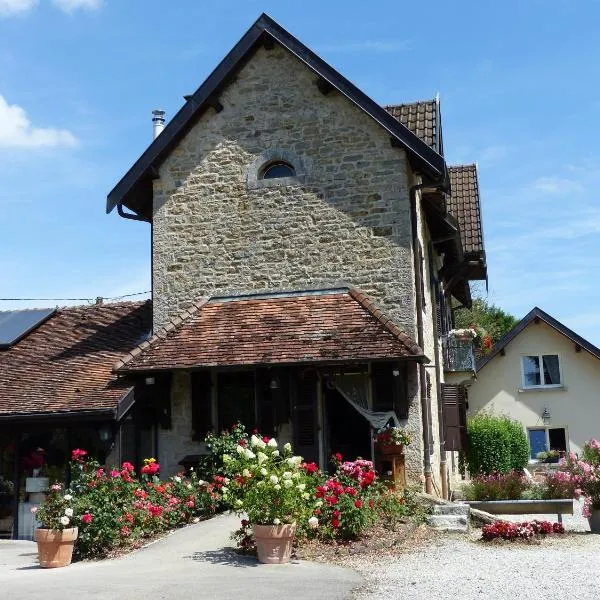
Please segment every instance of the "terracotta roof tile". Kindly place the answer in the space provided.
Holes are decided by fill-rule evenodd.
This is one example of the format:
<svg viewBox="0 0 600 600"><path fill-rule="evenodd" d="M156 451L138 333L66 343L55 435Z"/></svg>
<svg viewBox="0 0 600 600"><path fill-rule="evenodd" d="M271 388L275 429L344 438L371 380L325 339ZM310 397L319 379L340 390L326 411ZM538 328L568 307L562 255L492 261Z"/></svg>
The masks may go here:
<svg viewBox="0 0 600 600"><path fill-rule="evenodd" d="M477 169L475 165L449 166L452 195L447 198L448 211L455 216L459 222L464 253L483 253L484 249Z"/></svg>
<svg viewBox="0 0 600 600"><path fill-rule="evenodd" d="M0 417L9 415L82 411L114 411L130 385L117 380L111 369L118 357L132 350L151 329L151 302L128 302L59 309L45 322L8 350L0 351Z"/></svg>
<svg viewBox="0 0 600 600"><path fill-rule="evenodd" d="M307 362L307 363L405 358L424 359L423 352L411 338L400 330L374 307L373 303L363 294L355 290L341 290L298 292L283 294L244 296L237 298L214 298L196 305L192 315L164 336L159 332L151 338L150 345L140 353L135 351L115 365L115 369L126 372L161 369Z"/></svg>
<svg viewBox="0 0 600 600"><path fill-rule="evenodd" d="M422 101L405 104L383 106L383 108L430 146L439 153L439 132L440 126L438 119L437 103L435 99L434 100Z"/></svg>

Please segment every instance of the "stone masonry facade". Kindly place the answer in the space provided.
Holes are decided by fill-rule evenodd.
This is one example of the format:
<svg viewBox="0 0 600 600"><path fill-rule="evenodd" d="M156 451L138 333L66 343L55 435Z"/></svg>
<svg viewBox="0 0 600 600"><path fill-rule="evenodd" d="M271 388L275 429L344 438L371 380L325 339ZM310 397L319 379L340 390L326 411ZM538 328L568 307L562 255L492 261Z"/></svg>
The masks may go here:
<svg viewBox="0 0 600 600"><path fill-rule="evenodd" d="M247 292L301 289L350 285L365 291L409 335L416 339L415 306L409 199L411 174L405 152L391 146L389 135L373 120L336 91L324 97L315 84L316 75L288 51L278 46L270 50L260 48L220 96L221 113L209 108L159 168L160 179L154 180L153 246L154 329L159 329L166 320L203 296L241 294ZM407 426L415 441L407 452L407 474L414 483L422 472L421 413L415 364L409 370L409 395L412 399ZM259 171L264 161L279 159L293 163L297 177L260 182ZM173 391L174 397L187 397L183 379ZM175 444L177 435L164 432L168 448ZM432 404L433 419L437 422L436 404ZM181 455L183 447L167 451Z"/></svg>

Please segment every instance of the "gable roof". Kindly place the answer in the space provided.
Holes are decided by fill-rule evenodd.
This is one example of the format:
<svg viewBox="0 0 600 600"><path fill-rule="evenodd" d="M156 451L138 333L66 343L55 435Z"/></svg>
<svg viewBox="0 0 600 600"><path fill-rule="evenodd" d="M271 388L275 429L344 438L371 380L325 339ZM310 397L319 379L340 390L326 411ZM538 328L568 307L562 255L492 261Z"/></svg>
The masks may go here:
<svg viewBox="0 0 600 600"><path fill-rule="evenodd" d="M118 358L135 347L151 328L151 302L125 302L112 304L61 308L11 348L0 353L0 420L41 416L87 415L113 417L120 401L129 391L131 384L118 379L112 372L112 367Z"/></svg>
<svg viewBox="0 0 600 600"><path fill-rule="evenodd" d="M405 103L394 105L387 105L383 108L400 122L410 129L414 133L438 153L443 157L443 147L441 137L441 123L438 98L431 100L419 101L411 103Z"/></svg>
<svg viewBox="0 0 600 600"><path fill-rule="evenodd" d="M459 223L464 253L473 253L484 254L484 248L478 178L476 164L469 165L449 166L449 172L451 184L451 194L447 198L448 209L457 219Z"/></svg>
<svg viewBox="0 0 600 600"><path fill-rule="evenodd" d="M216 297L199 301L114 365L117 372L139 372L156 370L202 368L214 366L335 363L375 360L409 359L427 361L422 349L377 308L365 294L354 289L341 288L329 290L313 290L228 297Z"/></svg>
<svg viewBox="0 0 600 600"><path fill-rule="evenodd" d="M336 90L365 112L387 131L395 142L407 151L410 162L432 182L440 181L448 188L449 182L445 161L437 152L402 123L370 98L267 15L263 13L206 80L189 98L184 105L107 196L107 213L119 205L125 205L147 220L151 221L152 178L156 176L156 169L207 108L216 104L220 90L230 82L232 78L261 44L275 42L283 46L317 74L324 83Z"/></svg>
<svg viewBox="0 0 600 600"><path fill-rule="evenodd" d="M488 363L498 354L531 323L536 320L542 321L570 340L575 344L585 350L596 358L600 359L600 349L592 344L538 307L534 307L521 321L495 344L489 354L482 357L477 361L477 371L481 370Z"/></svg>

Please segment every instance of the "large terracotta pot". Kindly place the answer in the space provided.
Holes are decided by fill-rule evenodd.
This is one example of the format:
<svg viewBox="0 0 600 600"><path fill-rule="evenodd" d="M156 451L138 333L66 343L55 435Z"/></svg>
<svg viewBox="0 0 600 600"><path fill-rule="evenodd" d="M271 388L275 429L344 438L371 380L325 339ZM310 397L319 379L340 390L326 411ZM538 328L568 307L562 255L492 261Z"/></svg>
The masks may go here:
<svg viewBox="0 0 600 600"><path fill-rule="evenodd" d="M385 455L400 455L404 453L403 445L383 444L379 442L377 449L380 454Z"/></svg>
<svg viewBox="0 0 600 600"><path fill-rule="evenodd" d="M61 530L45 529L35 529L35 538L37 542L39 562L40 566L44 568L52 568L68 566L71 563L74 545L78 535L78 527Z"/></svg>
<svg viewBox="0 0 600 600"><path fill-rule="evenodd" d="M292 524L272 525L254 525L253 530L259 562L266 564L280 564L289 562L292 550L292 545L296 530L296 523Z"/></svg>
<svg viewBox="0 0 600 600"><path fill-rule="evenodd" d="M588 519L589 524L591 533L600 533L600 509L595 509L591 508L591 515Z"/></svg>

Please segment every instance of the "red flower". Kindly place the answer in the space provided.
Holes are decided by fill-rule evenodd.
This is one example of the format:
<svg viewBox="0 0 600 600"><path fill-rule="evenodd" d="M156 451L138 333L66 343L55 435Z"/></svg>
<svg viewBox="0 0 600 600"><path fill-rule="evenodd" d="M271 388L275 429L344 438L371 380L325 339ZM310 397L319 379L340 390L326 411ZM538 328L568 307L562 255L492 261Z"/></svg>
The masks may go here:
<svg viewBox="0 0 600 600"><path fill-rule="evenodd" d="M86 512L82 515L81 519L84 524L88 524L92 522L93 518L92 514Z"/></svg>
<svg viewBox="0 0 600 600"><path fill-rule="evenodd" d="M302 468L304 469L307 474L312 474L316 472L317 472L318 468L317 464L313 462L309 463L304 463L302 464Z"/></svg>
<svg viewBox="0 0 600 600"><path fill-rule="evenodd" d="M340 522L338 518L336 517L335 516L332 520L332 527L335 529L339 528Z"/></svg>
<svg viewBox="0 0 600 600"><path fill-rule="evenodd" d="M104 475L104 469L102 468L98 468L96 471L96 477L98 478L102 478Z"/></svg>
<svg viewBox="0 0 600 600"><path fill-rule="evenodd" d="M487 350L491 349L493 344L490 336L486 334L483 338L483 342L484 348L489 349Z"/></svg>
<svg viewBox="0 0 600 600"><path fill-rule="evenodd" d="M317 486L316 489L316 496L317 498L321 498L325 496L326 490L323 486Z"/></svg>
<svg viewBox="0 0 600 600"><path fill-rule="evenodd" d="M314 514L316 515L320 515L321 513L321 509L318 508L314 510Z"/></svg>
<svg viewBox="0 0 600 600"><path fill-rule="evenodd" d="M113 469L113 470L110 471L110 475L112 478L116 478L120 476L120 472Z"/></svg>
<svg viewBox="0 0 600 600"><path fill-rule="evenodd" d="M335 496L329 496L325 498L325 501L330 505L336 505L338 502L338 498Z"/></svg>
<svg viewBox="0 0 600 600"><path fill-rule="evenodd" d="M74 449L72 452L71 460L74 461L79 462L83 462L83 458L88 454L86 450L80 449Z"/></svg>
<svg viewBox="0 0 600 600"><path fill-rule="evenodd" d="M163 510L163 507L157 505L149 504L148 508L148 512L154 517L158 517L162 514Z"/></svg>
<svg viewBox="0 0 600 600"><path fill-rule="evenodd" d="M356 501L355 499L354 505L355 507L360 509L361 508L363 504L362 500L358 499Z"/></svg>
<svg viewBox="0 0 600 600"><path fill-rule="evenodd" d="M247 527L249 525L249 521L247 519L243 519L241 520L241 524L243 527Z"/></svg>
<svg viewBox="0 0 600 600"><path fill-rule="evenodd" d="M262 439L262 441L267 445L270 440L271 439L267 436L263 436Z"/></svg>
<svg viewBox="0 0 600 600"><path fill-rule="evenodd" d="M160 467L158 463L156 462L152 462L147 464L142 467L141 472L142 474L153 475L154 475L159 471Z"/></svg>
<svg viewBox="0 0 600 600"><path fill-rule="evenodd" d="M122 469L126 471L132 472L134 471L134 467L133 464L127 461L124 461L122 465Z"/></svg>
<svg viewBox="0 0 600 600"><path fill-rule="evenodd" d="M333 510L333 517L338 518L340 517L341 513L339 510L335 510L334 512Z"/></svg>
<svg viewBox="0 0 600 600"><path fill-rule="evenodd" d="M166 491L165 486L161 485L157 485L156 484L155 489L158 493L162 494Z"/></svg>
<svg viewBox="0 0 600 600"><path fill-rule="evenodd" d="M193 500L190 500L187 502L187 506L190 508L194 508L195 504Z"/></svg>
<svg viewBox="0 0 600 600"><path fill-rule="evenodd" d="M244 440L243 438L239 440L238 443L241 447L246 447L247 443L245 439Z"/></svg>
<svg viewBox="0 0 600 600"><path fill-rule="evenodd" d="M335 453L334 456L335 461L339 462L340 464L343 460L343 456L342 454L338 452L339 453Z"/></svg>
<svg viewBox="0 0 600 600"><path fill-rule="evenodd" d="M348 495L352 496L356 496L357 494L357 492L355 488L351 487L347 487L345 491Z"/></svg>
<svg viewBox="0 0 600 600"><path fill-rule="evenodd" d="M125 514L125 518L129 523L133 523L134 519L133 515L131 513L127 513Z"/></svg>
<svg viewBox="0 0 600 600"><path fill-rule="evenodd" d="M370 509L373 509L375 504L374 500L372 499L370 499L368 503Z"/></svg>
<svg viewBox="0 0 600 600"><path fill-rule="evenodd" d="M128 527L129 526L122 526L120 530L122 536L126 537L130 535L130 531Z"/></svg>

